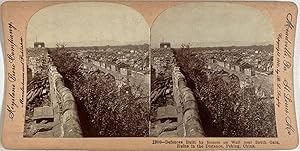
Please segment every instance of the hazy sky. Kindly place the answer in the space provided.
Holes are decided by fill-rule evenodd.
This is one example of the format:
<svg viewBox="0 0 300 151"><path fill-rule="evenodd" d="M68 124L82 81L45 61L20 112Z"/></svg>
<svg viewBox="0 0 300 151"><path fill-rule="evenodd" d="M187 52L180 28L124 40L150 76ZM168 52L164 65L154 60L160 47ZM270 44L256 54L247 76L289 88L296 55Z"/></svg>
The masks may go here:
<svg viewBox="0 0 300 151"><path fill-rule="evenodd" d="M171 42L172 47L179 47L183 43L191 43L192 47L203 46L221 46L242 45L265 44L269 44L273 42L272 27L270 22L266 15L259 10L251 7L238 4L222 3L186 3L166 10L156 19L151 29L151 47L159 47L160 41Z"/></svg>
<svg viewBox="0 0 300 151"><path fill-rule="evenodd" d="M54 5L43 9L36 13L31 19L28 25L27 36L27 47L33 47L33 44L36 40L46 42L46 47L53 47L58 42L66 42L68 46L77 45L109 45L135 43L141 43L145 42L149 43L149 27L142 15L133 9L120 4L106 3L95 3L92 2L88 3L74 3Z"/></svg>

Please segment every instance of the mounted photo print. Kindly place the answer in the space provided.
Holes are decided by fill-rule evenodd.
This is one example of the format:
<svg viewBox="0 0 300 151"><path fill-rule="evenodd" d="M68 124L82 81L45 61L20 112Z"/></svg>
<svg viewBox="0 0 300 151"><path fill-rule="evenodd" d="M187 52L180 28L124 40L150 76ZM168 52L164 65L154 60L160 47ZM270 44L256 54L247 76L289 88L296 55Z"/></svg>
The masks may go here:
<svg viewBox="0 0 300 151"><path fill-rule="evenodd" d="M297 5L291 2L281 2L211 1L207 2L193 1L98 1L83 2L75 1L6 1L1 7L4 56L5 62L5 85L3 134L2 143L6 149L55 149L104 150L207 150L292 149L298 146L298 137L294 91L293 70L295 37L297 18Z"/></svg>
<svg viewBox="0 0 300 151"><path fill-rule="evenodd" d="M133 9L120 4L108 3L67 3L47 7L39 11L32 16L28 24L26 37L27 55L27 69L32 74L27 74L27 97L24 133L24 137L59 137L63 136L76 137L135 136L148 136L148 98L150 81L149 66L149 27L142 15Z"/></svg>

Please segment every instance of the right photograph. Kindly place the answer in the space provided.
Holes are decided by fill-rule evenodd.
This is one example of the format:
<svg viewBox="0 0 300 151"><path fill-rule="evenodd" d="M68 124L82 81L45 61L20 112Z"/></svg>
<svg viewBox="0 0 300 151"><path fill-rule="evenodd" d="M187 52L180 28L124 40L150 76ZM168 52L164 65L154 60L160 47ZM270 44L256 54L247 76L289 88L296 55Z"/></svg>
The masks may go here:
<svg viewBox="0 0 300 151"><path fill-rule="evenodd" d="M169 8L161 13L154 22L151 29L150 54L151 73L150 120L150 136L155 137L277 137L276 122L273 92L273 28L267 15L262 10L241 4L205 2L201 3L186 3Z"/></svg>

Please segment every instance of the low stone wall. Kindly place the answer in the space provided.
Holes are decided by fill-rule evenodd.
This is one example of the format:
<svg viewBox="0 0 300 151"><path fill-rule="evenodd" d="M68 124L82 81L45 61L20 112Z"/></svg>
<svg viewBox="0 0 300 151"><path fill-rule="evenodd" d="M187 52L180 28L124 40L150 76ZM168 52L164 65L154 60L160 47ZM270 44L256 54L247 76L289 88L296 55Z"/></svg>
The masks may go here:
<svg viewBox="0 0 300 151"><path fill-rule="evenodd" d="M176 104L181 106L182 108L183 120L184 136L187 137L203 137L205 136L199 114L197 103L191 89L186 86L186 81L184 75L180 72L180 68L178 67L174 67L172 75L173 85L173 96L176 103Z"/></svg>
<svg viewBox="0 0 300 151"><path fill-rule="evenodd" d="M57 106L60 108L61 114L62 135L60 136L65 137L82 137L82 131L80 125L80 121L78 116L77 107L75 100L69 88L65 87L62 75L58 72L56 67L54 66L50 66L49 71L50 94L50 97L54 107Z"/></svg>

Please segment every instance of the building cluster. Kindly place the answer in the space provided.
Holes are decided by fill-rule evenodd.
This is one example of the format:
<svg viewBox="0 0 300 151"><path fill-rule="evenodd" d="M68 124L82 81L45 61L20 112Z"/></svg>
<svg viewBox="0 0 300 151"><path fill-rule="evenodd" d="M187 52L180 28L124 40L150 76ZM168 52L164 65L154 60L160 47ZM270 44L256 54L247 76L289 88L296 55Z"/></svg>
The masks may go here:
<svg viewBox="0 0 300 151"><path fill-rule="evenodd" d="M222 75L223 80L229 83L236 83L240 88L249 90L258 96L262 98L267 97L272 97L273 86L272 82L273 72L273 58L271 54L260 52L255 51L250 49L252 51L256 54L257 52L257 56L248 53L246 53L250 51L243 52L241 56L235 55L228 55L230 54L225 55L221 53L218 53L206 55L208 57L206 67L208 75L212 73L215 75ZM263 57L259 55L264 55L264 59Z"/></svg>
<svg viewBox="0 0 300 151"><path fill-rule="evenodd" d="M96 60L84 59L84 62L80 68L88 72L93 71L101 71L106 74L104 75L106 76L110 76L115 81L117 86L119 88L123 87L123 88L121 89L126 91L126 93L131 92L136 95L140 95L147 96L149 91L148 92L149 87L150 75L147 71L138 71L133 68L127 64L120 62L119 63L102 61ZM124 89L124 85L126 88Z"/></svg>
<svg viewBox="0 0 300 151"><path fill-rule="evenodd" d="M207 55L208 59L208 64L210 64L214 63L229 70L233 70L237 72L241 72L248 76L272 75L273 73L273 57L271 53L264 53L252 50L253 51L258 53L256 55L252 54L245 53L250 51L251 49L247 51L242 53L242 55L237 55L236 53L223 55L225 54L213 54Z"/></svg>
<svg viewBox="0 0 300 151"><path fill-rule="evenodd" d="M273 86L266 83L263 83L264 80L272 80L270 79L260 79L253 77L248 76L244 76L240 73L236 73L226 70L225 70L222 68L214 67L214 69L206 69L206 74L209 79L211 79L214 77L219 77L226 83L234 87L230 87L244 90L250 94L255 95L260 98L266 98L266 99L274 97L273 96L272 87ZM271 77L265 77L268 78L273 78Z"/></svg>
<svg viewBox="0 0 300 151"><path fill-rule="evenodd" d="M85 60L85 62L82 68L89 70L95 70L99 69L99 66L101 70L105 69L107 71L112 71L114 73L119 73L121 75L126 76L130 76L134 78L140 79L144 78L144 77L147 73L142 72L133 70L130 66L124 63L121 63L117 64L113 62L95 61L95 60L88 62L87 61L89 60ZM87 66L88 63L92 63L93 66Z"/></svg>
<svg viewBox="0 0 300 151"><path fill-rule="evenodd" d="M224 67L231 70L235 70L238 72L242 72L247 75L249 76L253 76L261 74L268 75L273 74L273 47L272 45L269 45L265 46L259 46L247 47L235 48L237 47L218 50L212 50L205 53L204 53L206 58L208 58L208 62L211 63L216 63L220 66Z"/></svg>
<svg viewBox="0 0 300 151"><path fill-rule="evenodd" d="M103 48L95 50L92 49L88 50L88 49L81 51L78 52L79 57L92 61L93 60L95 60L109 64L115 65L116 67L125 68L123 67L129 68L132 70L142 72L149 72L149 56L148 49L143 48L145 49L139 47L139 46L134 47L132 46L131 48L121 47L111 47Z"/></svg>

